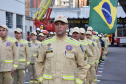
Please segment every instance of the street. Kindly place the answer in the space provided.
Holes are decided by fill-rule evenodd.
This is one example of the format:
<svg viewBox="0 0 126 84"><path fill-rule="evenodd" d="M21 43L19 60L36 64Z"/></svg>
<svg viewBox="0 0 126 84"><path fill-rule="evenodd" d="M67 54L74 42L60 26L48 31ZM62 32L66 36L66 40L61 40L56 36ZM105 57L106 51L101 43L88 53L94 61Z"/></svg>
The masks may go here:
<svg viewBox="0 0 126 84"><path fill-rule="evenodd" d="M101 63L98 67L98 71L97 75L98 81L97 79L98 83L99 84L126 84L126 64L125 66L126 62L126 47L109 47L109 52L107 56L106 55L106 60ZM28 71L26 74L26 80L25 84L29 84L28 75Z"/></svg>
<svg viewBox="0 0 126 84"><path fill-rule="evenodd" d="M126 60L126 47L109 47L109 52L107 56L106 55L106 60L100 64L100 66L98 68L98 75L97 73L98 80L98 84L126 84L126 66L125 68Z"/></svg>

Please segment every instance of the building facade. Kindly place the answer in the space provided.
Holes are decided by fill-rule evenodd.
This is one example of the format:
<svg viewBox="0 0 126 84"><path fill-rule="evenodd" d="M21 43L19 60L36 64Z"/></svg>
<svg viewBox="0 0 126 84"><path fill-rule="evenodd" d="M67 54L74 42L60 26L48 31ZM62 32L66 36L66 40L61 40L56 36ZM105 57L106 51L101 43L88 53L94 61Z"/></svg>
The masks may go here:
<svg viewBox="0 0 126 84"><path fill-rule="evenodd" d="M0 5L0 16L1 14L0 19L0 25L7 25L9 29L9 36L13 36L14 38L14 31L16 28L20 28L24 31L22 32L25 33L25 0L1 0ZM23 37L25 37L25 34L23 34Z"/></svg>

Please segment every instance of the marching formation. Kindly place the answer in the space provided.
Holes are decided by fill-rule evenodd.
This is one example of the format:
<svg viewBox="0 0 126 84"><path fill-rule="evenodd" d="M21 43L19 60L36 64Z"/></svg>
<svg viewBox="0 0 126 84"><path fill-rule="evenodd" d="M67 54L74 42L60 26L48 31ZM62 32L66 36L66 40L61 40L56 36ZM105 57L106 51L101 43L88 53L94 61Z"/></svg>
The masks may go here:
<svg viewBox="0 0 126 84"><path fill-rule="evenodd" d="M9 31L7 26L5 25L0 25L0 84L25 84L26 71L28 68L29 76L29 83L32 84L97 84L97 78L96 74L97 72L97 68L98 64L104 60L105 60L105 55L108 54L109 38L108 40L107 34L98 34L98 32L94 31L93 32L93 28L89 26L86 32L84 28L73 27L72 36L68 35L66 31L69 27L67 18L66 17L62 15L57 15L59 16L56 16L54 21L55 29L56 33L50 32L50 36L48 39L48 32L45 30L41 31L38 27L36 31L37 32L32 32L31 35L31 41L27 41L22 38L23 31L19 28L18 28L14 31L15 37L16 38L9 37L8 35Z"/></svg>

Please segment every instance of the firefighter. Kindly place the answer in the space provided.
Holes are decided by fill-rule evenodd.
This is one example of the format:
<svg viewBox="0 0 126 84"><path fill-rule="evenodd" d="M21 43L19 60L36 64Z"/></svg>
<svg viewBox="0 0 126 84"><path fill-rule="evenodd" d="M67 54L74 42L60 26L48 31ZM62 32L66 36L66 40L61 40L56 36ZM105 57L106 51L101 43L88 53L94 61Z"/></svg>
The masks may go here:
<svg viewBox="0 0 126 84"><path fill-rule="evenodd" d="M104 50L105 45L103 39L102 41L102 37L103 36L99 35L98 34L101 45L102 49L102 53ZM100 62L102 62L102 54L101 52Z"/></svg>
<svg viewBox="0 0 126 84"><path fill-rule="evenodd" d="M104 48L102 55L102 61L106 60L105 59L105 50L107 43L104 37L103 33L101 33L102 39L104 42L105 47Z"/></svg>
<svg viewBox="0 0 126 84"><path fill-rule="evenodd" d="M100 50L101 51L101 45L99 40L99 37L96 35L95 31L93 31L93 28L90 26L87 28L87 31L91 31L93 35L92 35L92 41L95 43L96 42L98 44L99 54L101 54ZM93 33L94 32L94 33Z"/></svg>
<svg viewBox="0 0 126 84"><path fill-rule="evenodd" d="M42 33L41 32L38 36L38 39L41 43L44 39L44 34Z"/></svg>
<svg viewBox="0 0 126 84"><path fill-rule="evenodd" d="M36 40L37 36L37 33L36 32L32 32L31 35L32 40L29 42L30 49L31 55L31 59L29 67L28 65L29 77L29 83L32 84L38 84L38 82L36 78L38 77L36 77L35 64L36 58L38 57L38 53L41 46L41 42L40 42Z"/></svg>
<svg viewBox="0 0 126 84"><path fill-rule="evenodd" d="M91 74L89 82L89 84L97 84L96 70L95 68L96 66L97 53L95 45L93 41L92 40L92 32L91 31L87 31L86 34L86 41L89 42L91 49L93 53L93 61L90 74Z"/></svg>
<svg viewBox="0 0 126 84"><path fill-rule="evenodd" d="M18 45L19 49L20 53L19 51L19 58L18 56L19 60L19 64L18 68L15 72L14 75L13 84L19 84L17 83L21 84L25 84L25 73L27 68L30 63L30 55L28 43L27 41L21 38L22 36L22 30L19 28L18 28L14 31L15 35L16 40L17 39L19 47Z"/></svg>
<svg viewBox="0 0 126 84"><path fill-rule="evenodd" d="M48 36L48 31L47 30L43 30L42 33L44 34L44 38L45 40Z"/></svg>
<svg viewBox="0 0 126 84"><path fill-rule="evenodd" d="M88 71L87 75L86 84L90 84L90 81L89 83L90 79L91 73L90 75L92 65L93 63L93 53L90 46L92 45L88 44L90 43L86 41L86 37L85 30L84 28L80 28L80 42L86 47L86 51L85 49L86 53L85 58L87 55L88 60L87 58L88 67Z"/></svg>
<svg viewBox="0 0 126 84"><path fill-rule="evenodd" d="M8 31L9 33L8 27L5 25L0 25L0 35L1 33L0 42L0 84L10 84L11 80L11 79L13 76L15 71L18 67L18 45L17 40L13 38L8 36Z"/></svg>
<svg viewBox="0 0 126 84"><path fill-rule="evenodd" d="M107 34L104 34L104 37L106 41L105 53L107 55L108 54L108 50L109 42L109 37L108 39Z"/></svg>
<svg viewBox="0 0 126 84"><path fill-rule="evenodd" d="M78 41L75 40L66 36L66 29L68 29L68 21L66 17L62 15L59 15L55 17L54 23L56 32L56 36L53 37L45 40L44 42L43 40L42 46L39 53L39 56L35 64L38 80L44 84L83 84L83 80L86 76L87 72L87 62L88 61L84 60L84 50L83 48ZM78 72L77 74L77 70L78 68Z"/></svg>
<svg viewBox="0 0 126 84"><path fill-rule="evenodd" d="M93 56L93 54L89 46L88 42L85 42L83 38L85 38L84 34L85 36L85 32L84 28L80 28L80 29L77 27L76 26L73 30L72 34L72 38L73 38L80 42L84 48L85 51L84 60L87 60L88 66L88 71L90 71L90 67L92 66ZM87 73L88 75L87 74L87 79L83 81L85 81L85 84L89 84L89 75L91 75ZM80 36L82 38L80 41ZM83 40L82 41L82 39L83 39Z"/></svg>

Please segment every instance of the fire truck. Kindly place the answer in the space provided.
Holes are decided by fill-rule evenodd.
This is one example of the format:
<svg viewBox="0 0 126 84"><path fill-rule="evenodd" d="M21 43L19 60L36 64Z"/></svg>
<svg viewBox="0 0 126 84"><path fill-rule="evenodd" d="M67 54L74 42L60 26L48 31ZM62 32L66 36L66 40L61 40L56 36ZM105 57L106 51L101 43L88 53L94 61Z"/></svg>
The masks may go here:
<svg viewBox="0 0 126 84"><path fill-rule="evenodd" d="M39 7L33 17L33 22L35 26L35 29L38 28L45 30L47 30L48 32L52 32L50 31L55 32L55 28L53 23L50 22L50 16L52 11L52 7L54 3L55 0L42 0L42 1L39 6ZM45 15L46 13L46 17Z"/></svg>

